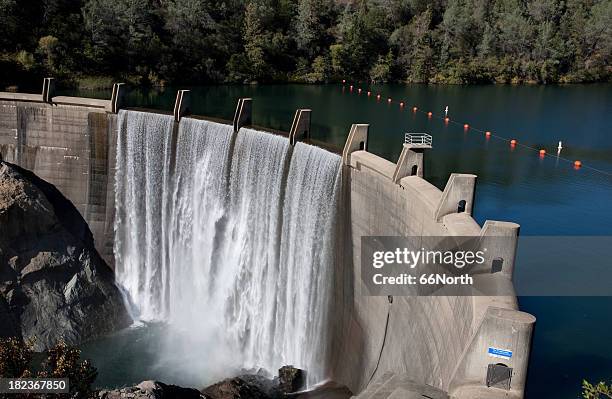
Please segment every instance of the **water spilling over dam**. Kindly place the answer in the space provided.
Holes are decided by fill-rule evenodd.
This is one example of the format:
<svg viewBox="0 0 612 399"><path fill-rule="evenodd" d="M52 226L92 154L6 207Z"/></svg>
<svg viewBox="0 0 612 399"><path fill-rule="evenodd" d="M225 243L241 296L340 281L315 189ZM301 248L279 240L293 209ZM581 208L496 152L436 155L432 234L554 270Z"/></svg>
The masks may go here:
<svg viewBox="0 0 612 399"><path fill-rule="evenodd" d="M116 182L115 250L117 280L127 293L136 318L145 321L162 320L194 335L226 354L225 365L236 367L263 367L272 371L284 364L294 364L309 370L310 382L316 382L325 376L329 304L333 281L333 250L341 167L340 156L299 142L293 149L285 138L250 129L243 129L235 142L233 157L229 158L232 127L213 122L184 119L180 124L175 146L171 142L173 117L123 111L119 113ZM205 354L211 348L192 348Z"/></svg>
<svg viewBox="0 0 612 399"><path fill-rule="evenodd" d="M516 223L486 220L481 227L473 218L476 175L452 173L442 191L423 178L425 147L405 143L396 164L368 151L368 124L352 124L341 157L300 142L309 139L310 110L297 110L288 138L253 129L249 99L239 99L232 125L187 118L189 91L179 91L173 117L150 112L120 111L120 85L116 85L111 101L79 98L0 93L0 151L4 160L20 164L54 183L76 206L92 229L96 247L113 268L136 319L172 325L172 332L163 332L165 342L147 346L148 358L128 356L130 365L139 359L152 367L144 378L155 378L161 370L169 382L197 385L229 376L243 367L264 367L271 371L287 362L307 369L310 383L327 378L344 385L362 399L410 394L458 398L523 398L534 317L519 310L512 282L519 228ZM361 288L362 238L370 236L436 237L440 238L473 237L491 246L479 277L487 290L469 295L368 296ZM501 244L492 246L492 237L503 237Z"/></svg>

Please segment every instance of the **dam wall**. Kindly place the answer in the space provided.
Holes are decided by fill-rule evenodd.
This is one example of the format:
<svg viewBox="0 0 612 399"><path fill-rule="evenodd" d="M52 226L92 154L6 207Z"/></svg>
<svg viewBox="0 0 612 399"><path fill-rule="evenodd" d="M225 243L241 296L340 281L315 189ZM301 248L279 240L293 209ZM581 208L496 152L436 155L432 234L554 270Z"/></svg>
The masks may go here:
<svg viewBox="0 0 612 399"><path fill-rule="evenodd" d="M113 183L113 168L116 131L116 116L110 113L110 101L64 97L54 97L52 102L44 102L42 95L33 95L9 93L0 93L0 156L5 161L13 163L32 171L45 180L55 185L77 208L88 223L94 235L97 249L107 262L112 265L114 261L112 249L114 202Z"/></svg>
<svg viewBox="0 0 612 399"><path fill-rule="evenodd" d="M426 148L405 144L397 164L366 152L368 125L353 125L343 153L345 183L348 233L351 272L344 274L343 287L352 287L353 307L343 329L346 338L338 362L336 379L344 381L354 392L362 392L371 382L381 379L388 384L403 380L421 383L441 390L456 398L497 397L486 385L488 364L497 364L487 354L488 347L508 348L514 352L512 359L500 361L513 370L509 391L496 392L501 396L522 397L525 382L531 331L535 318L519 311L511 282L519 226L510 222L487 221L482 228L472 217L476 176L467 174L451 174L444 191L440 190L422 178L423 154ZM490 246L486 264L491 265L493 259L505 259L500 272L485 271L481 278L491 279L496 291L496 296L406 296L390 297L368 296L360 292L361 236L407 236L417 251L421 246L420 237L479 236L484 245L492 244L488 237L504 237Z"/></svg>
<svg viewBox="0 0 612 399"><path fill-rule="evenodd" d="M367 151L368 125L352 125L342 155L342 192L339 209L341 215L333 265L335 276L329 336L330 349L329 364L321 364L331 379L347 386L361 398L385 398L403 392L431 397L476 398L522 398L524 389L534 317L519 311L511 282L519 226L510 222L488 221L481 227L472 217L476 175L452 173L443 191L423 179L423 158L430 148L405 144L397 163L393 163ZM118 120L116 98L109 101L53 97L46 99L42 96L0 93L0 150L3 159L31 170L60 189L78 208L90 225L97 247L109 264L114 264L115 184ZM369 296L361 291L361 236L407 236L416 249L420 247L419 237L474 236L490 247L485 270L476 278L485 280L490 290L474 296ZM242 127L251 125L250 101L240 100L237 107L227 162L232 159ZM308 136L310 110L298 110L288 138L291 146ZM172 144L175 148L181 118L189 111L188 91L180 91L176 98ZM491 348L501 348L513 351L510 359L496 359L489 352ZM288 188L296 182L289 180L290 171L285 166L281 180ZM503 245L490 237L504 237ZM299 204L292 204L293 213L300 209ZM227 181L233 165L227 165ZM492 266L501 259L501 269ZM296 231L291 237L294 241L300 233Z"/></svg>

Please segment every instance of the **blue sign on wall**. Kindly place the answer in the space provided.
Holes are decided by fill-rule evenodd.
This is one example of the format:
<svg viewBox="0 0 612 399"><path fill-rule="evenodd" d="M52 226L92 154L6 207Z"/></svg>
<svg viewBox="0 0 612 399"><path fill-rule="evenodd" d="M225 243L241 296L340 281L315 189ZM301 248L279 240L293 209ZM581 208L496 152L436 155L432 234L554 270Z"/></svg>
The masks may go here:
<svg viewBox="0 0 612 399"><path fill-rule="evenodd" d="M508 360L512 357L513 353L509 350L501 349L493 347L489 347L488 350L488 355L494 357L500 358Z"/></svg>

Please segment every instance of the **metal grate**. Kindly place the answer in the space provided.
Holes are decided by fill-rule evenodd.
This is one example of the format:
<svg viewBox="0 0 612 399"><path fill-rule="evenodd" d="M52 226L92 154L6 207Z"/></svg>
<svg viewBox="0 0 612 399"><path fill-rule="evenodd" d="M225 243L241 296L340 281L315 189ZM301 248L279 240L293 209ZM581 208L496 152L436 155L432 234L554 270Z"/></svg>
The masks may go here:
<svg viewBox="0 0 612 399"><path fill-rule="evenodd" d="M423 145L432 146L432 136L428 134L424 133L406 133L405 136L405 144L419 145Z"/></svg>
<svg viewBox="0 0 612 399"><path fill-rule="evenodd" d="M513 369L503 364L497 363L499 364L489 364L488 366L486 380L487 387L493 387L502 389L506 390L510 390L511 378Z"/></svg>

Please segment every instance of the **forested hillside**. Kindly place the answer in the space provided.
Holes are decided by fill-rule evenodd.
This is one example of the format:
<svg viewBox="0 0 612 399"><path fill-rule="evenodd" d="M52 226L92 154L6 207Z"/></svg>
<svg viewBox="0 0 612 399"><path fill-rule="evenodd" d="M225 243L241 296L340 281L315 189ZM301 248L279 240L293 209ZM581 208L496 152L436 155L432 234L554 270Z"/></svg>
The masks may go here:
<svg viewBox="0 0 612 399"><path fill-rule="evenodd" d="M612 0L359 0L355 1L303 0L0 0L0 88L47 75L81 86L104 86L116 79L142 84L160 85L178 83L298 81L303 82L321 82L342 79L442 83L532 83L609 81L611 77L612 29Z"/></svg>

